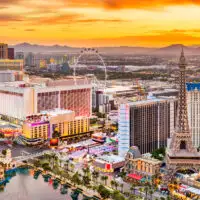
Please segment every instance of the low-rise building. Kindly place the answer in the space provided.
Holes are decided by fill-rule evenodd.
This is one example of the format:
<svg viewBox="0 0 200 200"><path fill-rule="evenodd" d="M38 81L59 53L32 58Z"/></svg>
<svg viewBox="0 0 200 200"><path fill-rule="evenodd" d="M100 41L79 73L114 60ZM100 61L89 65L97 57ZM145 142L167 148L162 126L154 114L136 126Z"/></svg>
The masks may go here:
<svg viewBox="0 0 200 200"><path fill-rule="evenodd" d="M116 155L105 155L101 156L95 159L94 163L93 163L95 170L100 171L106 173L113 173L114 171L123 167L125 163L125 159Z"/></svg>
<svg viewBox="0 0 200 200"><path fill-rule="evenodd" d="M156 159L149 157L141 156L137 147L131 147L126 156L125 161L125 170L129 175L136 175L141 177L145 177L147 178L159 173L162 162ZM128 176L130 177L132 176Z"/></svg>
<svg viewBox="0 0 200 200"><path fill-rule="evenodd" d="M22 60L17 60L11 59L13 60L7 59L0 59L0 70L14 70L23 71L24 63L24 61Z"/></svg>

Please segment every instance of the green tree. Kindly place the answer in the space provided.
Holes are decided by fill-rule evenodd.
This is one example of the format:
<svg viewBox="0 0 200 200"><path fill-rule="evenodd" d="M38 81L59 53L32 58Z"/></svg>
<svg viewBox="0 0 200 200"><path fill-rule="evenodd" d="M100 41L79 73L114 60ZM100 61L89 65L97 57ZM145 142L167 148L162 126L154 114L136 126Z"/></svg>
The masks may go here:
<svg viewBox="0 0 200 200"><path fill-rule="evenodd" d="M134 182L131 186L130 190L133 191L134 196L135 194L136 188L136 184Z"/></svg>
<svg viewBox="0 0 200 200"><path fill-rule="evenodd" d="M6 149L3 149L2 152L3 155L6 155L7 153Z"/></svg>
<svg viewBox="0 0 200 200"><path fill-rule="evenodd" d="M148 196L149 187L145 187L144 189L145 193L145 197L147 200Z"/></svg>
<svg viewBox="0 0 200 200"><path fill-rule="evenodd" d="M123 193L124 184L122 183L120 184L121 192Z"/></svg>
<svg viewBox="0 0 200 200"><path fill-rule="evenodd" d="M152 155L152 157L159 160L163 160L165 156L165 148L160 148L155 150L151 153Z"/></svg>
<svg viewBox="0 0 200 200"><path fill-rule="evenodd" d="M66 160L64 166L65 166L67 171L69 171L69 165L70 161L68 160Z"/></svg>
<svg viewBox="0 0 200 200"><path fill-rule="evenodd" d="M113 200L125 200L125 198L122 194L121 195L119 191L115 190L112 194L111 196Z"/></svg>
<svg viewBox="0 0 200 200"><path fill-rule="evenodd" d="M119 185L115 180L115 187L116 191Z"/></svg>
<svg viewBox="0 0 200 200"><path fill-rule="evenodd" d="M139 188L140 193L140 197L142 197L143 188Z"/></svg>
<svg viewBox="0 0 200 200"><path fill-rule="evenodd" d="M89 176L90 169L88 168L90 167L85 167L87 168L83 168L82 170L85 176Z"/></svg>
<svg viewBox="0 0 200 200"><path fill-rule="evenodd" d="M111 186L112 188L115 187L115 181L113 180L111 180Z"/></svg>
<svg viewBox="0 0 200 200"><path fill-rule="evenodd" d="M149 191L151 198L151 200L153 199L153 195L154 191L152 190Z"/></svg>
<svg viewBox="0 0 200 200"><path fill-rule="evenodd" d="M72 177L72 181L74 184L75 185L80 185L81 183L80 176L77 171Z"/></svg>
<svg viewBox="0 0 200 200"><path fill-rule="evenodd" d="M87 185L91 185L90 184L91 179L87 176L83 176L82 180L83 184L89 186Z"/></svg>
<svg viewBox="0 0 200 200"><path fill-rule="evenodd" d="M36 167L41 167L41 164L39 160L34 160L33 165Z"/></svg>
<svg viewBox="0 0 200 200"><path fill-rule="evenodd" d="M97 190L99 194L100 194L103 199L105 199L109 198L111 194L109 190L107 189L102 185L100 185Z"/></svg>
<svg viewBox="0 0 200 200"><path fill-rule="evenodd" d="M73 163L70 163L70 168L72 173L73 172L75 167Z"/></svg>
<svg viewBox="0 0 200 200"><path fill-rule="evenodd" d="M123 180L126 176L126 173L124 169L122 169L122 170L119 174L119 178L120 176Z"/></svg>
<svg viewBox="0 0 200 200"><path fill-rule="evenodd" d="M164 197L160 197L160 200L165 200L165 198Z"/></svg>
<svg viewBox="0 0 200 200"><path fill-rule="evenodd" d="M98 182L99 174L99 172L95 171L93 171L92 174L92 176L96 183Z"/></svg>
<svg viewBox="0 0 200 200"><path fill-rule="evenodd" d="M104 181L105 185L107 185L108 176L103 176L102 175L101 180Z"/></svg>
<svg viewBox="0 0 200 200"><path fill-rule="evenodd" d="M44 163L43 162L42 167L45 171L51 171L51 166L50 168L49 163Z"/></svg>
<svg viewBox="0 0 200 200"><path fill-rule="evenodd" d="M55 130L54 131L52 135L52 138L60 138L61 137L61 133Z"/></svg>

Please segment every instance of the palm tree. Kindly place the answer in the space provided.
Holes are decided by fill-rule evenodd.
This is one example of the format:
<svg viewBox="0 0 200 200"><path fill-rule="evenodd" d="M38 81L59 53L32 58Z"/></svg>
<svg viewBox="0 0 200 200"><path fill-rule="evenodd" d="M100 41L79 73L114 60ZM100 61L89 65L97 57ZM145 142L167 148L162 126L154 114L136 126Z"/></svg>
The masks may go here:
<svg viewBox="0 0 200 200"><path fill-rule="evenodd" d="M54 168L56 163L57 163L57 161L58 159L56 154L54 152L51 156L51 160L53 161L52 164L53 162L52 167L53 168Z"/></svg>
<svg viewBox="0 0 200 200"><path fill-rule="evenodd" d="M168 194L167 199L167 200L171 200L171 198Z"/></svg>
<svg viewBox="0 0 200 200"><path fill-rule="evenodd" d="M107 182L108 176L102 176L101 179L103 181L105 181L105 185L107 185Z"/></svg>
<svg viewBox="0 0 200 200"><path fill-rule="evenodd" d="M73 163L70 163L70 168L72 173L73 172L75 167Z"/></svg>
<svg viewBox="0 0 200 200"><path fill-rule="evenodd" d="M151 200L154 198L152 198L153 196L154 190L153 192L152 188L149 192L151 197Z"/></svg>
<svg viewBox="0 0 200 200"><path fill-rule="evenodd" d="M147 187L144 188L145 194L145 198L147 199L149 188Z"/></svg>
<svg viewBox="0 0 200 200"><path fill-rule="evenodd" d="M108 176L105 176L104 181L105 179L105 185L107 185Z"/></svg>
<svg viewBox="0 0 200 200"><path fill-rule="evenodd" d="M68 160L67 159L65 165L68 172L69 169L69 165L70 161Z"/></svg>
<svg viewBox="0 0 200 200"><path fill-rule="evenodd" d="M79 185L81 183L80 176L77 171L72 177L72 181L74 184L75 186L76 184Z"/></svg>
<svg viewBox="0 0 200 200"><path fill-rule="evenodd" d="M113 188L115 185L115 181L113 180L111 180L111 187Z"/></svg>
<svg viewBox="0 0 200 200"><path fill-rule="evenodd" d="M115 180L115 187L116 191L119 185Z"/></svg>
<svg viewBox="0 0 200 200"><path fill-rule="evenodd" d="M131 186L130 190L133 191L134 196L135 194L136 189L135 188L136 186L134 182Z"/></svg>
<svg viewBox="0 0 200 200"><path fill-rule="evenodd" d="M140 193L140 197L142 197L143 188L139 188Z"/></svg>
<svg viewBox="0 0 200 200"><path fill-rule="evenodd" d="M92 174L92 176L96 183L98 182L99 174L99 172L95 171L93 171Z"/></svg>
<svg viewBox="0 0 200 200"><path fill-rule="evenodd" d="M123 188L124 186L122 182L120 185L121 189L122 194L123 192Z"/></svg>
<svg viewBox="0 0 200 200"><path fill-rule="evenodd" d="M82 170L85 176L88 176L90 171L89 167L85 167L87 168L83 168Z"/></svg>
<svg viewBox="0 0 200 200"><path fill-rule="evenodd" d="M164 197L160 197L160 200L165 200L165 198Z"/></svg>

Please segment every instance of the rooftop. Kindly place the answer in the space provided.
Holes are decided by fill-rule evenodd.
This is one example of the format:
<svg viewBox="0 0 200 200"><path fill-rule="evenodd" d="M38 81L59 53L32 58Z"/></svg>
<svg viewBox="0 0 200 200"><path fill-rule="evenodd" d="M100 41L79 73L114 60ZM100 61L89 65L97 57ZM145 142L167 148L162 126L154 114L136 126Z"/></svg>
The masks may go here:
<svg viewBox="0 0 200 200"><path fill-rule="evenodd" d="M112 164L121 162L125 161L125 158L115 155L103 155L97 158L98 162L99 161L107 162Z"/></svg>
<svg viewBox="0 0 200 200"><path fill-rule="evenodd" d="M56 110L51 110L41 111L41 114L45 115L56 116L62 114L69 114L74 112L70 110L54 109Z"/></svg>
<svg viewBox="0 0 200 200"><path fill-rule="evenodd" d="M72 87L81 87L91 86L91 80L84 77L76 77L76 79L73 79L70 75L70 77L64 79L54 80L48 78L44 78L36 77L38 78L33 78L27 81L21 81L9 82L5 82L0 84L1 90L7 90L10 88L12 91L12 88L18 88L22 90L26 88L34 88L41 89L41 91L44 87L45 91L48 87L48 89L57 87L61 88Z"/></svg>
<svg viewBox="0 0 200 200"><path fill-rule="evenodd" d="M196 90L200 91L200 83L199 82L197 83L186 83L186 87L187 91L191 92L189 91L195 91Z"/></svg>
<svg viewBox="0 0 200 200"><path fill-rule="evenodd" d="M156 98L151 98L153 99L149 99L140 101L132 102L128 103L130 107L131 106L135 106L144 105L156 103L162 102L166 101L166 99Z"/></svg>
<svg viewBox="0 0 200 200"><path fill-rule="evenodd" d="M161 161L153 158L143 157L141 158L137 158L133 160L139 160L153 164L160 164L163 162Z"/></svg>

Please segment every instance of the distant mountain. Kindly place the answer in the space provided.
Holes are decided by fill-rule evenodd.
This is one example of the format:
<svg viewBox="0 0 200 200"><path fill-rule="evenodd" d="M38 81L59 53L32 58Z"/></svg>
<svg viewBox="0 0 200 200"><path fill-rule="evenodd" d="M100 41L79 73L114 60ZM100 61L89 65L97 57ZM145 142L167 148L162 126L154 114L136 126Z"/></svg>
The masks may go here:
<svg viewBox="0 0 200 200"><path fill-rule="evenodd" d="M169 55L173 55L180 54L181 49L183 48L185 53L188 54L190 54L194 49L183 45L181 44L176 44L172 45L158 49L155 51L154 51L150 53L156 54Z"/></svg>
<svg viewBox="0 0 200 200"><path fill-rule="evenodd" d="M77 52L81 49L80 48L76 48L65 46L57 45L49 46L34 44L25 43L21 43L16 45L10 46L11 47L15 48L15 52L23 52L27 53L28 52L38 53L42 53L59 52L67 52L65 53L73 52Z"/></svg>
<svg viewBox="0 0 200 200"><path fill-rule="evenodd" d="M169 46L161 48L157 48L137 47L122 46L116 47L104 47L96 48L103 54L125 54L146 55L179 55L182 48L184 49L185 53L185 54L192 55L200 55L200 47L199 45L189 46L185 46L181 44L174 44ZM24 43L23 43L15 45L9 47L11 47L15 48L15 52L22 52L28 53L26 52L41 53L80 53L80 52L82 48L76 48L68 46L55 45L49 46L34 44Z"/></svg>

